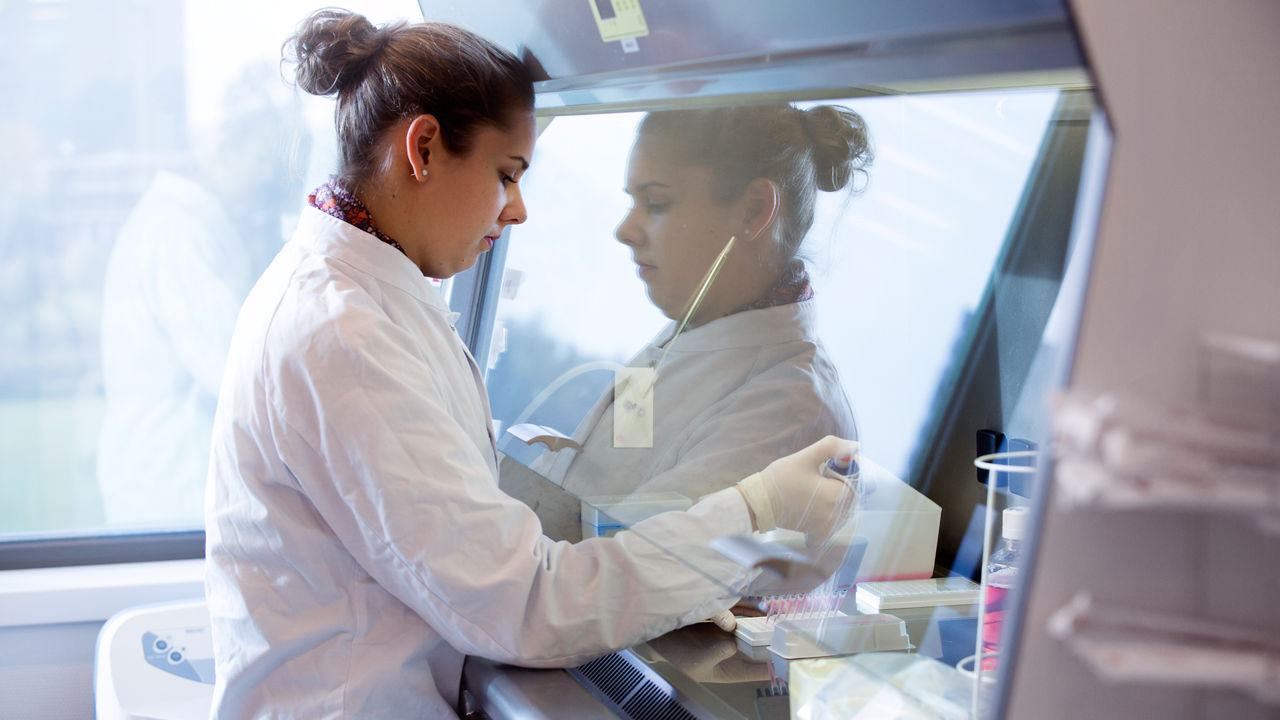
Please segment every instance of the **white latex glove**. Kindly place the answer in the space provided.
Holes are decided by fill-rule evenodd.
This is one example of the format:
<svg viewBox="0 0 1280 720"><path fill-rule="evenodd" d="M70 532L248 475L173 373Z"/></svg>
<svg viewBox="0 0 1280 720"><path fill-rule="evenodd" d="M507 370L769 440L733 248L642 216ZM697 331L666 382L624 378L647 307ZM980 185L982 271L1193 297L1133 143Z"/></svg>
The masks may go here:
<svg viewBox="0 0 1280 720"><path fill-rule="evenodd" d="M818 537L827 537L839 525L856 494L844 481L824 477L821 473L826 462L832 458L848 458L857 455L858 442L833 436L828 436L806 448L772 462L763 470L739 482L738 487L755 517L757 531L767 531L779 527L803 532Z"/></svg>
<svg viewBox="0 0 1280 720"><path fill-rule="evenodd" d="M710 620L722 630L726 632L734 632L736 629L737 621L731 609L723 611L712 618Z"/></svg>

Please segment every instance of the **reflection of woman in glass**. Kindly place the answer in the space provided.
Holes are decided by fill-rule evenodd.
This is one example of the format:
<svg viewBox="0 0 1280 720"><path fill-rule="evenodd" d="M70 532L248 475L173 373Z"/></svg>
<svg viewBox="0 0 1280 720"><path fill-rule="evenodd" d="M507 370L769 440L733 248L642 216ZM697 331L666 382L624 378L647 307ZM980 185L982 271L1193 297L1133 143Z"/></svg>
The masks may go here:
<svg viewBox="0 0 1280 720"><path fill-rule="evenodd" d="M201 522L213 416L227 350L239 307L253 284L283 243L281 217L296 210L297 185L288 148L280 142L302 120L295 105L272 96L279 79L276 67L248 67L221 106L225 113L215 131L198 135L196 161L181 169L159 169L120 229L105 271L102 306L102 365L105 411L98 445L97 470L106 522L113 526L195 526Z"/></svg>
<svg viewBox="0 0 1280 720"><path fill-rule="evenodd" d="M766 460L796 450L827 434L856 438L853 415L834 367L816 335L813 294L799 249L812 223L817 191L840 191L864 173L871 156L865 124L859 115L843 107L824 105L805 110L786 105L653 112L643 119L630 157L625 187L634 204L615 231L618 240L629 247L651 301L674 322L627 364L654 367L652 448L615 447L612 392L588 415L575 434L583 452L561 451L552 468L535 466L576 497L674 491L693 499L728 485ZM544 491L539 507L549 533L573 538L578 529L574 502L561 500L563 512L548 509L558 504ZM683 331L673 338L705 276L732 236L735 242Z"/></svg>

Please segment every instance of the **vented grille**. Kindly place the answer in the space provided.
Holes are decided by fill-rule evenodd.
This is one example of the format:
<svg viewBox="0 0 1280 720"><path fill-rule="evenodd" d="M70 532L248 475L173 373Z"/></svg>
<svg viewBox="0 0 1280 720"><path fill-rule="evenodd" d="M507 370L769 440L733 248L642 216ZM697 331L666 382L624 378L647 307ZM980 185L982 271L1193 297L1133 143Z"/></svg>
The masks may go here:
<svg viewBox="0 0 1280 720"><path fill-rule="evenodd" d="M600 658L568 671L597 696L609 701L613 710L621 716L633 720L696 720L695 716L681 706L673 696L672 688L658 677L657 681L638 669L617 653Z"/></svg>
<svg viewBox="0 0 1280 720"><path fill-rule="evenodd" d="M693 716L678 704L666 693L660 688L651 682L646 681L638 687L631 697L623 705L623 710L627 716L636 720L695 720Z"/></svg>
<svg viewBox="0 0 1280 720"><path fill-rule="evenodd" d="M580 673L619 707L645 679L639 671L615 654L599 658L577 668Z"/></svg>

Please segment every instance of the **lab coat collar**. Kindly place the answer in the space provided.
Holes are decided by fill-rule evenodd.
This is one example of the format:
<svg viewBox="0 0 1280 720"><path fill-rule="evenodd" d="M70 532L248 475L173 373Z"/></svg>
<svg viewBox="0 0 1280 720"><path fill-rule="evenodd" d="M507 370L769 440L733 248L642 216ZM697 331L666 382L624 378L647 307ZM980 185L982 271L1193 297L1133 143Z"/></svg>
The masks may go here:
<svg viewBox="0 0 1280 720"><path fill-rule="evenodd" d="M671 352L703 352L778 344L815 339L816 312L813 299L760 309L744 311L719 318L697 328L685 330L671 348ZM677 326L673 323L662 330L651 344L653 348L663 347L670 339Z"/></svg>
<svg viewBox="0 0 1280 720"><path fill-rule="evenodd" d="M398 249L339 219L312 207L305 207L303 211L293 241L318 254L338 260L401 290L423 303L445 314L452 326L459 314L453 312L428 278L422 275L421 270Z"/></svg>

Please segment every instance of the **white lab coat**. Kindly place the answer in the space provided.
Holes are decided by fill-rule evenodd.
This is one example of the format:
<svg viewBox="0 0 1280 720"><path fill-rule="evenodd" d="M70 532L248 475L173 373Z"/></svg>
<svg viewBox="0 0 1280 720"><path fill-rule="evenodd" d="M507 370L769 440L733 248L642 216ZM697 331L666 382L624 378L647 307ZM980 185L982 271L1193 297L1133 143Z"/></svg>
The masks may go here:
<svg viewBox="0 0 1280 720"><path fill-rule="evenodd" d="M252 247L238 233L215 196L195 182L163 170L158 173L123 225L108 261L103 290L102 353L105 410L99 441L97 469L107 523L113 526L138 525L192 526L200 523L211 428L224 360L237 314L247 292L281 243L254 237Z"/></svg>
<svg viewBox="0 0 1280 720"><path fill-rule="evenodd" d="M503 489L535 506L550 537L578 539L578 498L676 492L692 501L731 485L778 458L800 450L829 434L852 439L858 437L853 413L835 367L817 335L814 300L734 313L680 334L663 359L663 351L676 327L672 323L627 364L643 368L661 361L652 405L653 447L614 447L613 390L604 394L572 434L584 449L547 452L530 466L571 495L564 501L555 485L537 481L510 459L502 462Z"/></svg>
<svg viewBox="0 0 1280 720"><path fill-rule="evenodd" d="M246 301L233 339L215 423L207 500L207 587L216 659L215 705L217 717L452 717L464 653L530 666L568 666L713 615L730 606L749 575L706 547L713 537L751 531L745 505L733 488L706 499L689 513L664 514L616 538L572 545L543 538L537 518L525 505L499 492L488 402L475 364L451 325L455 316L415 266L394 248L325 213L307 208L294 238L273 262ZM644 538L675 549L689 566Z"/></svg>

